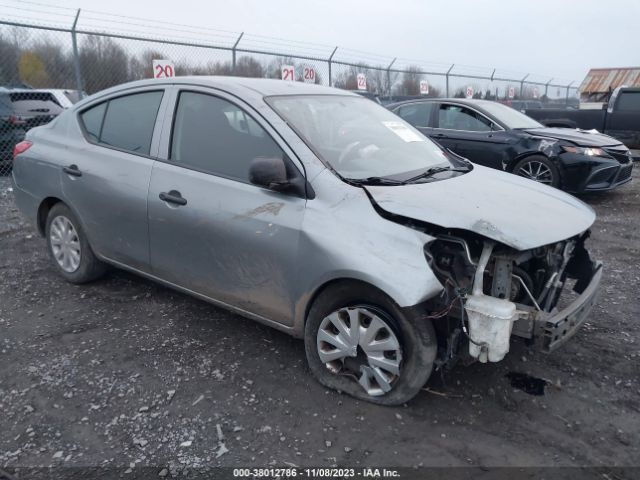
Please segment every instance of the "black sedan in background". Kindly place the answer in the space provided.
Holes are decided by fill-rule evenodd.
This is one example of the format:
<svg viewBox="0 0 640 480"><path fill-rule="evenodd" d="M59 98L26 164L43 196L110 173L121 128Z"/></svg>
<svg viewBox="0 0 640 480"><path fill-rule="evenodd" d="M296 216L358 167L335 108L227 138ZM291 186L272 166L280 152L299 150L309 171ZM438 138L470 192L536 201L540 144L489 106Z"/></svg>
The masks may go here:
<svg viewBox="0 0 640 480"><path fill-rule="evenodd" d="M595 132L563 128L548 128L518 111L500 103L484 100L444 99L419 99L388 105L389 109L444 147L476 163L509 172L574 193L608 190L630 181L633 164L631 154L626 146L614 138Z"/></svg>

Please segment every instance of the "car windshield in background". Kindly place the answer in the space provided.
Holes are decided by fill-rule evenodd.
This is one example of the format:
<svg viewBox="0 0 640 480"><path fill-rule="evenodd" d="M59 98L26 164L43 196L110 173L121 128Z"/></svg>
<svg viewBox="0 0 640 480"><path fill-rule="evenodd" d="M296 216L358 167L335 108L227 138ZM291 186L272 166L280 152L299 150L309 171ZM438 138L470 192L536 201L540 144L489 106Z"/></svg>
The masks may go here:
<svg viewBox="0 0 640 480"><path fill-rule="evenodd" d="M355 180L365 180L373 177L405 180L422 171L435 167L450 167L451 163L443 151L434 143L410 125L383 107L365 98L352 96L328 95L273 96L266 100L322 159L344 178Z"/></svg>
<svg viewBox="0 0 640 480"><path fill-rule="evenodd" d="M544 128L543 125L515 109L497 102L483 102L482 107L485 111L496 118L501 123L510 129L525 129Z"/></svg>

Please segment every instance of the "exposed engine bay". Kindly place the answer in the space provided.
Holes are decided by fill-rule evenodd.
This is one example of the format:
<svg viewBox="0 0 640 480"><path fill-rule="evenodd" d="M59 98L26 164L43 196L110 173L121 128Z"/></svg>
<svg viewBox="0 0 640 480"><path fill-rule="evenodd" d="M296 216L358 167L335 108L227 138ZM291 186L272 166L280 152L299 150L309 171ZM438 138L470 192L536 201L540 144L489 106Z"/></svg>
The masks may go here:
<svg viewBox="0 0 640 480"><path fill-rule="evenodd" d="M440 340L438 366L449 365L462 357L493 362L501 360L508 351L511 334L525 338L528 342L545 351L553 350L567 339L578 329L594 302L601 274L601 264L592 261L584 245L589 235L587 231L582 234L566 240L524 251L519 251L470 232L438 235L436 239L425 246L425 255L430 266L444 287L441 294L428 303L428 317L433 320ZM564 308L559 308L561 297L569 281L578 298Z"/></svg>

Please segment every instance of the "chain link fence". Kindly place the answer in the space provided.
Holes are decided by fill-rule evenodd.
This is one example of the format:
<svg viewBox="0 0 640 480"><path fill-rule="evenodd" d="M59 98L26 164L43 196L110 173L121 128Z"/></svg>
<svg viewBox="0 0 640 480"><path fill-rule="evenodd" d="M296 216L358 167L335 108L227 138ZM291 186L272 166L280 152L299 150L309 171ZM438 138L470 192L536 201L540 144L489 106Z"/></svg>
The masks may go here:
<svg viewBox="0 0 640 480"><path fill-rule="evenodd" d="M14 145L21 140L28 129L46 122L84 96L124 82L153 77L153 60L168 60L173 63L176 75L230 75L281 79L284 74L292 76L294 81L305 81L352 90L363 89L387 102L405 99L413 96L485 98L507 102L528 99L552 105L578 104L575 82L560 83L532 75L515 75L493 69L429 63L384 57L354 50L220 31L161 22L151 24L141 19L103 18L97 11L80 17L80 11L56 6L64 11L57 14L66 20L47 24L28 21L27 15L0 15L0 176L10 173Z"/></svg>

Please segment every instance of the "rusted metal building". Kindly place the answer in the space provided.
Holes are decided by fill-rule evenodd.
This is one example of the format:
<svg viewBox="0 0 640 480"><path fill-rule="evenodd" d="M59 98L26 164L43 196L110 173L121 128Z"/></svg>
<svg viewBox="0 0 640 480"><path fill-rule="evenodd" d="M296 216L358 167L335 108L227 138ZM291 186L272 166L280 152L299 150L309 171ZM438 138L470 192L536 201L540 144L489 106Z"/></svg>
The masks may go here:
<svg viewBox="0 0 640 480"><path fill-rule="evenodd" d="M620 86L635 87L640 87L640 67L629 67L625 68L594 68L589 71L579 88L580 98L581 102L606 102L614 89Z"/></svg>

